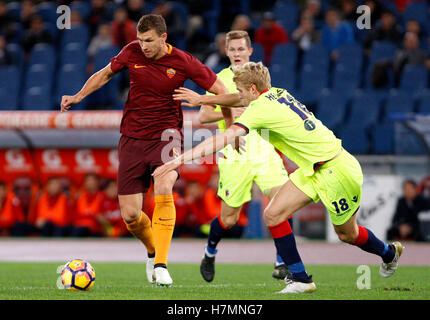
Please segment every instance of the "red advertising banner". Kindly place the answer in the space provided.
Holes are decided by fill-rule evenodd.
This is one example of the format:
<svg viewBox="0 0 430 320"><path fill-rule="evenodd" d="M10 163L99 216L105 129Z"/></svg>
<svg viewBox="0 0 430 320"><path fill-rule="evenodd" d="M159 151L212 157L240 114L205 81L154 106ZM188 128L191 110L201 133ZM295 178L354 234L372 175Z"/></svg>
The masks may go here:
<svg viewBox="0 0 430 320"><path fill-rule="evenodd" d="M75 183L80 184L87 173L95 173L103 177L110 178L116 178L118 167L118 154L116 149L37 149L32 155L29 150L19 149L12 149L8 150L0 150L0 179L9 183L19 176L28 176L34 179L39 179L44 183L50 177L54 176L67 177Z"/></svg>

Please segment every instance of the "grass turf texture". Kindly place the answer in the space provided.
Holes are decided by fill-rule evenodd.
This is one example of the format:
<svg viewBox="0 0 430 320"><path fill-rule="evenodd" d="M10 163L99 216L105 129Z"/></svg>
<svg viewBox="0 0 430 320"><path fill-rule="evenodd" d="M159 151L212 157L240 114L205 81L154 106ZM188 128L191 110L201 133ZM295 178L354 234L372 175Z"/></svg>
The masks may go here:
<svg viewBox="0 0 430 320"><path fill-rule="evenodd" d="M55 273L60 263L0 263L0 300L15 299L23 299L27 300L38 299L139 299L174 300L212 300L249 299L253 300L298 299L323 299L327 300L336 299L357 300L372 299L426 299L430 299L430 284L429 279L430 267L400 266L395 275L390 278L385 279L379 276L379 266L371 266L371 290L358 290L356 284L359 275L356 266L343 266L311 265L307 267L317 286L317 291L311 294L291 295L281 295L275 293L284 288L283 282L271 278L272 265L250 265L216 264L216 279L210 284L205 282L201 277L198 264L169 264L169 270L174 280L174 286L167 288L162 288L149 284L146 279L144 264L134 263L91 263L96 271L96 281L94 286L89 292L80 292L56 289L56 281L59 275Z"/></svg>

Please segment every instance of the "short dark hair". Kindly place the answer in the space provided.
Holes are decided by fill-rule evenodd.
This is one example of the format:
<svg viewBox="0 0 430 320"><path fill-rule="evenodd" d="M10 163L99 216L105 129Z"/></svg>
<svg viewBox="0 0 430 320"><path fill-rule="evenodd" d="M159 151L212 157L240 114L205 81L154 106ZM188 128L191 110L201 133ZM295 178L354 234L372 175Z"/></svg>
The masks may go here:
<svg viewBox="0 0 430 320"><path fill-rule="evenodd" d="M403 187L407 184L411 184L412 186L417 187L417 183L415 182L416 181L410 178L409 178L405 180L404 179L403 185L402 183Z"/></svg>
<svg viewBox="0 0 430 320"><path fill-rule="evenodd" d="M139 33L143 33L148 31L152 29L155 30L158 35L162 35L162 34L167 32L167 29L166 24L164 19L161 15L155 14L149 14L141 17L137 25L137 30Z"/></svg>

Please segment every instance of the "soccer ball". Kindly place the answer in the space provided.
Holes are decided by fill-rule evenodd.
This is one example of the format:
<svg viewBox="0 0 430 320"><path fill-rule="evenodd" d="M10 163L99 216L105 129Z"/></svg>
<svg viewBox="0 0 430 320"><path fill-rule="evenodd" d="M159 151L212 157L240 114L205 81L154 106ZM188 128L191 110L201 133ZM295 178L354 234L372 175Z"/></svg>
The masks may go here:
<svg viewBox="0 0 430 320"><path fill-rule="evenodd" d="M95 271L89 262L79 259L75 259L65 264L62 270L61 275L62 284L64 285L65 289L78 291L77 290L87 291L94 285L95 279Z"/></svg>

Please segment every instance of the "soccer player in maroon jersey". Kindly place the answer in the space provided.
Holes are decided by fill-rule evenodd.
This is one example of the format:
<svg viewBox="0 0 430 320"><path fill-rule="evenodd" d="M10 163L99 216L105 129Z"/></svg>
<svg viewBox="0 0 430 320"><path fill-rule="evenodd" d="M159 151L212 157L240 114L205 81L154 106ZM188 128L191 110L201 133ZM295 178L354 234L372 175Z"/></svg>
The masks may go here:
<svg viewBox="0 0 430 320"><path fill-rule="evenodd" d="M187 52L177 49L166 43L167 31L164 19L159 15L150 14L142 17L137 24L137 39L125 46L117 56L113 57L108 65L91 76L76 95L62 97L61 112L68 111L71 105L79 103L84 98L104 85L117 73L127 67L130 74L130 89L124 109L120 132L119 151L118 191L121 213L129 231L146 246L148 253L146 271L149 282L164 286L171 286L172 280L167 269L167 258L175 222L175 208L172 195L172 188L179 175L174 171L163 177L154 179L155 207L152 222L142 210L143 195L150 186L152 172L166 161L166 150L170 150L169 157L182 153L182 134L183 116L180 101L173 100L174 90L181 87L187 79L191 79L204 89L216 94L228 93L225 86L212 71ZM227 121L231 124L233 120L229 108L222 109ZM164 142L166 134L177 133L172 139Z"/></svg>

